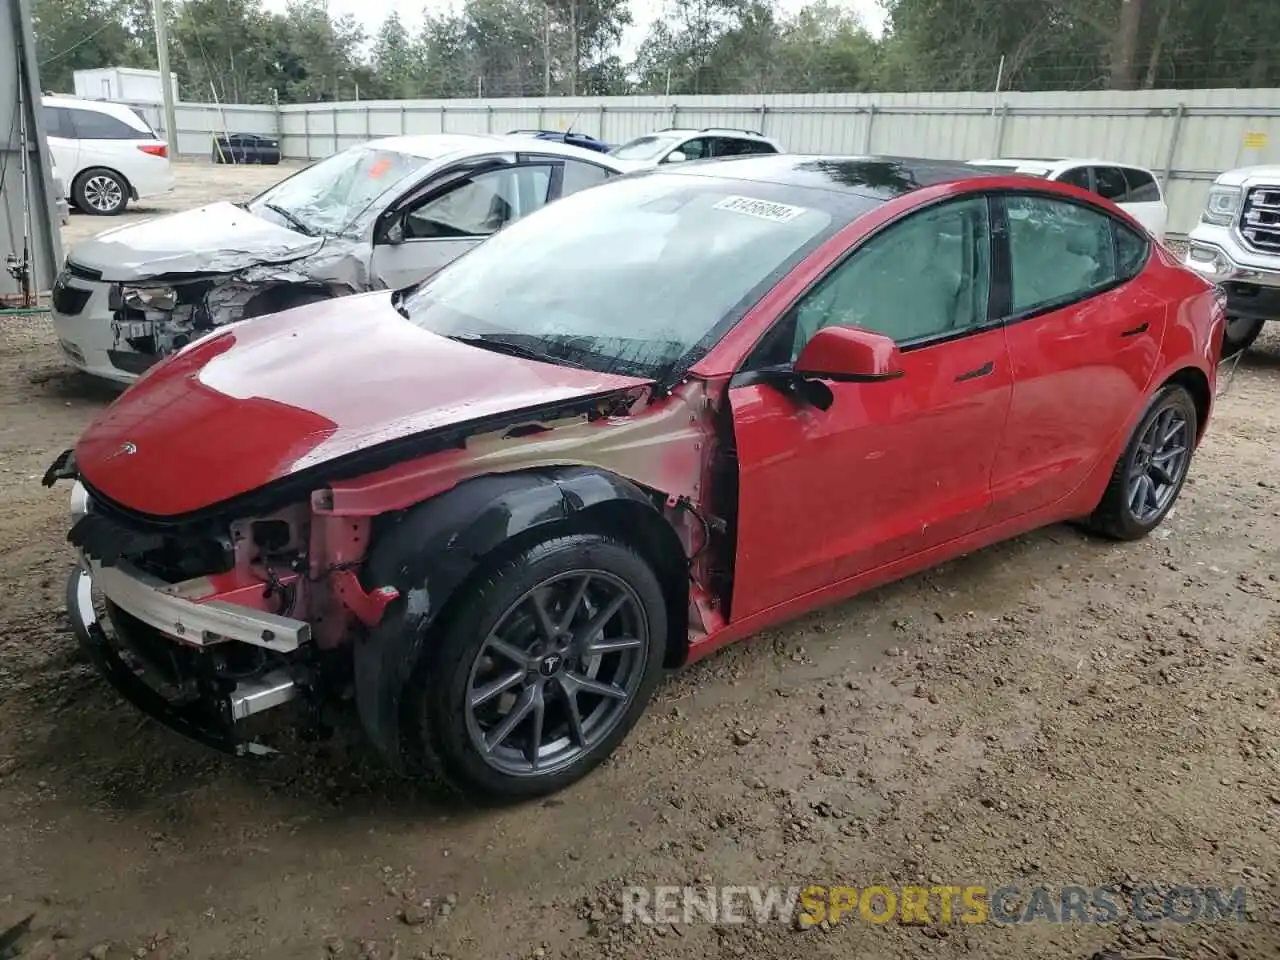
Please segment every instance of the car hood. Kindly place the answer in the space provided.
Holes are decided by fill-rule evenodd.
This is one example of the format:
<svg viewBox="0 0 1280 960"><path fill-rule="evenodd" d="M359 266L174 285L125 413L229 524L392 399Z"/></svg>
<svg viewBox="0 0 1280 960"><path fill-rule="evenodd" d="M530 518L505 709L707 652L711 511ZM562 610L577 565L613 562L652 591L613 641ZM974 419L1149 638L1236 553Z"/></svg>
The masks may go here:
<svg viewBox="0 0 1280 960"><path fill-rule="evenodd" d="M100 272L105 280L129 282L179 274L229 273L259 264L287 263L318 251L325 239L308 237L267 220L229 202L219 202L171 215L153 218L117 227L73 246L67 259L80 266Z"/></svg>
<svg viewBox="0 0 1280 960"><path fill-rule="evenodd" d="M415 327L393 308L389 292L379 291L309 305L224 327L151 368L94 422L75 447L76 464L87 485L118 505L155 518L193 513L288 478L315 477L319 487L340 460L350 464L355 454L404 449L398 442L475 424L478 430L506 415L538 412L547 406L605 396L645 385L652 381L517 358L460 343Z"/></svg>

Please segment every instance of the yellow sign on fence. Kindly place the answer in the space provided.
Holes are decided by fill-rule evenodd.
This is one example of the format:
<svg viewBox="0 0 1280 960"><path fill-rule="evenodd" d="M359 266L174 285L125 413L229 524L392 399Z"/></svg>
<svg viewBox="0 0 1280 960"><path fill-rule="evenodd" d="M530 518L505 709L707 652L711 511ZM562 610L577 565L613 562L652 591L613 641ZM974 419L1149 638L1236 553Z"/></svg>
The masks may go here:
<svg viewBox="0 0 1280 960"><path fill-rule="evenodd" d="M1243 143L1245 149L1262 149L1266 147L1268 138L1266 133L1258 131L1249 131L1244 134Z"/></svg>

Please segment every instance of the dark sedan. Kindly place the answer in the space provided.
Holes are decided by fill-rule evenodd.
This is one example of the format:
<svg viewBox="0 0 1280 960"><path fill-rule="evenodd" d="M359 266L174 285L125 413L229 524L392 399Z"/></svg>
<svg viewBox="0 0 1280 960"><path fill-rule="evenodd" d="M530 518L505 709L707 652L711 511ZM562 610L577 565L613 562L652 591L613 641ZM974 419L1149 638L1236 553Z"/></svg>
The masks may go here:
<svg viewBox="0 0 1280 960"><path fill-rule="evenodd" d="M282 157L279 140L268 136L243 133L218 135L214 137L211 157L214 163L248 163L276 165L280 163Z"/></svg>

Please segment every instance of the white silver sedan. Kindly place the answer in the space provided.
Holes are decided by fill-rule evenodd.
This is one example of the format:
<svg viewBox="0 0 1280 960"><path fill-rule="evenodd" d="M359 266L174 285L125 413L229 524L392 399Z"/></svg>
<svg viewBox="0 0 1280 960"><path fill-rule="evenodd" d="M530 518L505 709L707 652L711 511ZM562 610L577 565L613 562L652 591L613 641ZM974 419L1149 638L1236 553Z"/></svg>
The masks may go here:
<svg viewBox="0 0 1280 960"><path fill-rule="evenodd" d="M420 281L508 224L555 200L625 172L625 166L609 156L581 148L527 137L441 134L378 139L349 148L301 170L245 203L221 202L116 228L72 247L52 293L53 320L63 355L75 366L95 376L128 384L157 361L215 327L315 301L368 290L404 287Z"/></svg>

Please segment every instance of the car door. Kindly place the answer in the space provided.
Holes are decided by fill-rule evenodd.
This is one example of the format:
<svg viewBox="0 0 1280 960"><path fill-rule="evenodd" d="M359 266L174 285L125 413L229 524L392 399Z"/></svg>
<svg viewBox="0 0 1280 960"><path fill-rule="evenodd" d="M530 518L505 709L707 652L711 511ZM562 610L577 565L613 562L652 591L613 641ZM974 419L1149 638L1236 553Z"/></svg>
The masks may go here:
<svg viewBox="0 0 1280 960"><path fill-rule="evenodd" d="M1125 179L1128 188L1125 200L1122 205L1126 211L1143 225L1157 241L1163 242L1167 225L1167 207L1160 187L1154 176L1148 171L1133 167L1121 167L1120 170Z"/></svg>
<svg viewBox="0 0 1280 960"><path fill-rule="evenodd" d="M78 143L78 163L80 169L96 166L106 167L131 178L138 158L138 140L148 139L146 134L108 114L89 109L67 108L66 112L72 123Z"/></svg>
<svg viewBox="0 0 1280 960"><path fill-rule="evenodd" d="M43 106L42 114L48 146L54 162L64 182L64 189L69 197L72 187L72 183L79 170L79 144L75 137L75 132L67 110L59 107Z"/></svg>
<svg viewBox="0 0 1280 960"><path fill-rule="evenodd" d="M544 206L549 199L554 165L545 162L495 165L488 161L473 169L450 170L413 189L403 203L393 205L393 211L375 231L371 270L376 285L395 289L421 281L509 223Z"/></svg>
<svg viewBox="0 0 1280 960"><path fill-rule="evenodd" d="M1042 509L1069 495L1087 476L1141 404L1156 366L1166 318L1166 303L1158 295L1128 282L1141 271L1151 252L1151 241L1096 207L1049 195L1009 194L997 203L997 261L1009 264L1007 337L1014 384L1005 437L993 467L993 520L997 522Z"/></svg>
<svg viewBox="0 0 1280 960"><path fill-rule="evenodd" d="M739 469L733 619L739 619L824 586L862 574L972 532L984 524L991 500L989 479L1011 397L1011 379L1003 329L991 320L991 221L987 198L971 196L942 203L894 222L857 248L787 310L749 357L729 389ZM833 403L825 410L801 403L771 382L768 370L792 363L815 330L834 324L863 327L892 336L901 349L902 377L870 383L829 382Z"/></svg>

